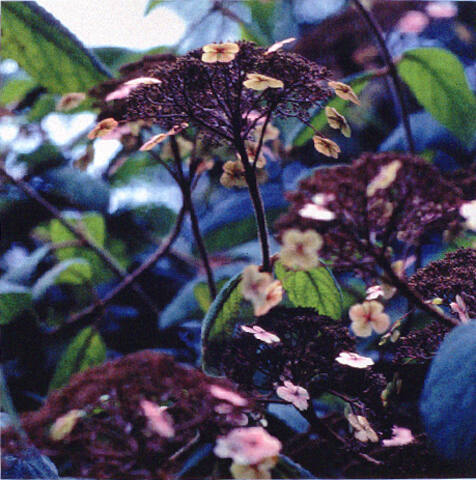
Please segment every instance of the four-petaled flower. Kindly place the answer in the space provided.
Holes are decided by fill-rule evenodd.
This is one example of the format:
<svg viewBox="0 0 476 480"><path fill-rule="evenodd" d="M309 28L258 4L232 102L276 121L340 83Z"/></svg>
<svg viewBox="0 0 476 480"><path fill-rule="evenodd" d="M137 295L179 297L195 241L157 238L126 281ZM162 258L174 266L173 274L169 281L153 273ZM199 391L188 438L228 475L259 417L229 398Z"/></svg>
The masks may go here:
<svg viewBox="0 0 476 480"><path fill-rule="evenodd" d="M465 218L466 222L466 226L470 229L476 231L476 199L471 201L463 203L459 209L459 213Z"/></svg>
<svg viewBox="0 0 476 480"><path fill-rule="evenodd" d="M308 402L310 398L308 391L304 388L300 386L294 385L290 380L285 380L283 386L279 386L276 390L277 395L284 400L288 402L293 404L297 409L302 410L306 410L308 407Z"/></svg>
<svg viewBox="0 0 476 480"><path fill-rule="evenodd" d="M95 127L88 134L88 139L92 140L99 137L102 137L113 131L118 125L118 123L115 119L111 118L106 118L97 123Z"/></svg>
<svg viewBox="0 0 476 480"><path fill-rule="evenodd" d="M318 135L314 135L313 138L314 146L317 151L326 156L331 157L337 159L341 151L339 146L331 140L324 137Z"/></svg>
<svg viewBox="0 0 476 480"><path fill-rule="evenodd" d="M210 391L211 395L220 400L226 401L235 406L240 407L246 406L249 402L247 400L237 393L227 389L218 385L210 385Z"/></svg>
<svg viewBox="0 0 476 480"><path fill-rule="evenodd" d="M284 84L281 80L261 74L257 73L247 73L247 79L242 83L245 87L253 90L262 91L268 88L283 88Z"/></svg>
<svg viewBox="0 0 476 480"><path fill-rule="evenodd" d="M220 458L231 458L235 463L243 465L257 465L269 458L278 456L282 446L280 441L276 438L272 436L262 427L250 427L246 428L239 428L231 430L226 436L217 438L217 442L213 452Z"/></svg>
<svg viewBox="0 0 476 480"><path fill-rule="evenodd" d="M255 316L261 316L266 314L272 308L281 302L283 294L283 290L280 280L273 281L272 274L265 272L260 272L256 265L250 265L244 269L241 284L242 294L245 299L252 302Z"/></svg>
<svg viewBox="0 0 476 480"><path fill-rule="evenodd" d="M392 437L389 439L383 439L382 443L384 447L393 447L406 445L414 441L414 437L411 431L405 427L401 427L394 425L392 428Z"/></svg>
<svg viewBox="0 0 476 480"><path fill-rule="evenodd" d="M351 327L357 337L366 337L370 336L373 329L376 333L380 334L384 333L390 325L390 319L388 315L383 312L384 307L381 303L371 300L373 301L365 301L361 304L354 304L349 310L349 316L352 322Z"/></svg>
<svg viewBox="0 0 476 480"><path fill-rule="evenodd" d="M362 356L354 352L350 352L342 351L336 359L337 362L343 365L349 366L353 368L363 369L368 367L374 365L374 361L368 357Z"/></svg>
<svg viewBox="0 0 476 480"><path fill-rule="evenodd" d="M280 259L283 265L294 270L309 270L318 266L319 262L317 251L322 247L323 243L322 236L313 230L309 230L302 232L296 229L290 229L285 231L282 237L283 246L280 255Z"/></svg>
<svg viewBox="0 0 476 480"><path fill-rule="evenodd" d="M336 109L332 107L326 106L325 111L329 126L334 129L340 130L345 137L351 137L351 130L349 125L345 117L339 113Z"/></svg>
<svg viewBox="0 0 476 480"><path fill-rule="evenodd" d="M73 409L68 412L62 416L58 417L51 427L49 433L50 438L54 441L61 441L68 435L72 432L77 423L80 418L85 416L86 412L83 410L77 409Z"/></svg>
<svg viewBox="0 0 476 480"><path fill-rule="evenodd" d="M360 106L360 102L357 96L353 90L350 86L341 82L329 81L328 83L329 87L333 89L337 96L345 100L348 100Z"/></svg>
<svg viewBox="0 0 476 480"><path fill-rule="evenodd" d="M217 44L213 43L204 46L202 55L201 60L206 63L217 63L215 62L226 63L231 62L239 51L239 46L235 43L227 43Z"/></svg>
<svg viewBox="0 0 476 480"><path fill-rule="evenodd" d="M250 327L242 324L241 328L244 332L248 333L253 334L256 339L264 342L268 344L276 343L280 342L280 338L272 332L269 332L257 325Z"/></svg>
<svg viewBox="0 0 476 480"><path fill-rule="evenodd" d="M140 402L141 408L148 421L148 428L159 435L165 438L171 438L175 436L175 431L172 417L167 411L167 406L160 406L153 402L143 399Z"/></svg>
<svg viewBox="0 0 476 480"><path fill-rule="evenodd" d="M354 437L358 440L365 443L368 441L375 443L379 440L378 436L374 430L371 427L368 421L365 417L351 413L347 417L349 423L354 430Z"/></svg>
<svg viewBox="0 0 476 480"><path fill-rule="evenodd" d="M381 167L378 174L373 178L367 186L366 194L368 198L372 196L379 190L388 188L395 180L398 172L402 165L401 161L395 160L388 164Z"/></svg>

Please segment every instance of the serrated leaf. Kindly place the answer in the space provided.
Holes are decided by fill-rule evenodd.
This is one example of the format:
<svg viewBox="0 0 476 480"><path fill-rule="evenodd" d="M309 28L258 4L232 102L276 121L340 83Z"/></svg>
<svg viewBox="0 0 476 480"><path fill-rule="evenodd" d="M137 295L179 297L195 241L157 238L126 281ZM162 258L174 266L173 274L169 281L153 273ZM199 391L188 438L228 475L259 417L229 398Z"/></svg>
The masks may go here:
<svg viewBox="0 0 476 480"><path fill-rule="evenodd" d="M275 272L276 276L282 283L283 287L292 303L297 307L304 307L313 308L318 311L320 315L325 315L337 320L341 319L342 313L342 295L338 286L332 274L324 267L319 267L306 271L295 271L289 270L278 261L275 265Z"/></svg>
<svg viewBox="0 0 476 480"><path fill-rule="evenodd" d="M86 327L78 333L76 337L71 342L59 360L53 377L49 386L49 392L59 388L67 384L71 376L75 373L83 371L90 367L102 364L106 358L106 347L98 331L93 327Z"/></svg>
<svg viewBox="0 0 476 480"><path fill-rule="evenodd" d="M241 273L229 280L219 293L211 305L202 323L202 367L205 372L212 375L217 375L220 371L219 365L216 365L210 357L209 353L210 347L225 342L232 334L237 319L237 315L240 309L240 305L243 299L240 286L241 278Z"/></svg>
<svg viewBox="0 0 476 480"><path fill-rule="evenodd" d="M476 98L469 86L464 71L464 67L457 57L448 51L440 48L420 48L404 52L402 59L397 64L398 73L409 87L420 104L440 123L465 143L469 143L473 140L476 130Z"/></svg>
<svg viewBox="0 0 476 480"><path fill-rule="evenodd" d="M65 283L75 285L80 285L87 281L90 281L92 277L92 272L90 264L86 259L76 258L65 260L49 270L40 277L35 283L32 289L33 298L35 301L40 300L51 286Z"/></svg>
<svg viewBox="0 0 476 480"><path fill-rule="evenodd" d="M292 134L288 134L288 138L287 142L295 146L302 146L310 140L314 134L314 130L302 124L299 124L296 130ZM357 95L358 95L365 89L372 76L369 74L364 73L354 77L350 80L343 79L344 83L349 84ZM327 119L323 105L316 108L315 113L311 113L311 118L310 123L318 131L322 130L327 124ZM346 110L351 107L354 108L352 103L339 97L335 96L325 105L334 108L340 113L345 116L346 114Z"/></svg>
<svg viewBox="0 0 476 480"><path fill-rule="evenodd" d="M2 280L0 280L0 325L6 325L32 306L32 296L31 291L29 288Z"/></svg>
<svg viewBox="0 0 476 480"><path fill-rule="evenodd" d="M6 273L1 278L1 280L21 284L28 282L42 260L43 260L50 250L49 246L41 246L25 258L17 265L16 264L8 269Z"/></svg>
<svg viewBox="0 0 476 480"><path fill-rule="evenodd" d="M104 80L110 75L94 56L85 48L83 44L64 27L51 15L33 2L3 2L1 21L2 57L13 59L41 85L45 87L52 93L85 92L99 82Z"/></svg>

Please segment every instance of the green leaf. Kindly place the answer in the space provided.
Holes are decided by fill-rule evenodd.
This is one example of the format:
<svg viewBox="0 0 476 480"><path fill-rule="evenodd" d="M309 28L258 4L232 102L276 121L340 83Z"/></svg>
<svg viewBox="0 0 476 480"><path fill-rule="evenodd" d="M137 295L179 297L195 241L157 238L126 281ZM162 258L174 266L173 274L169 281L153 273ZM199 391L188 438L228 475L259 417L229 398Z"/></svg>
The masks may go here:
<svg viewBox="0 0 476 480"><path fill-rule="evenodd" d="M283 287L292 303L297 307L306 307L316 309L320 315L325 315L337 320L341 319L342 313L342 295L338 286L332 274L324 267L319 267L306 271L294 271L286 269L279 261L275 265L275 272L276 276L282 283Z"/></svg>
<svg viewBox="0 0 476 480"><path fill-rule="evenodd" d="M104 80L110 75L94 56L86 49L82 43L45 10L32 2L3 2L2 7L1 25L2 58L12 58L41 85L45 87L52 93L85 92L99 82Z"/></svg>
<svg viewBox="0 0 476 480"><path fill-rule="evenodd" d="M86 327L78 333L76 337L71 342L61 357L58 363L53 377L49 386L49 392L59 388L67 384L71 376L75 373L83 371L93 366L102 364L106 358L106 347L101 336L94 327Z"/></svg>
<svg viewBox="0 0 476 480"><path fill-rule="evenodd" d="M438 48L420 48L405 52L402 59L397 65L398 72L422 106L438 121L451 132L464 142L469 143L473 140L476 129L476 99L467 82L463 66L456 56L446 50Z"/></svg>
<svg viewBox="0 0 476 480"><path fill-rule="evenodd" d="M300 123L298 128L288 141L295 146L302 146L310 140L314 134L314 131L310 128ZM344 79L344 83L346 83L353 88L354 92L359 95L367 85L372 76L373 75L365 73L354 77L350 81ZM315 113L311 115L310 124L317 130L322 130L327 124L327 118L325 113L324 106L320 106L315 109ZM346 110L351 107L354 108L352 103L339 97L335 96L325 105L334 108L341 114L346 115Z"/></svg>
<svg viewBox="0 0 476 480"><path fill-rule="evenodd" d="M19 101L30 91L38 84L33 79L27 78L22 78L20 79L13 79L9 81L3 85L0 91L0 106L7 106L11 104Z"/></svg>
<svg viewBox="0 0 476 480"><path fill-rule="evenodd" d="M0 282L0 325L5 325L9 323L26 310L32 307L32 295L30 289L23 286L8 282L2 279Z"/></svg>
<svg viewBox="0 0 476 480"><path fill-rule="evenodd" d="M240 305L243 299L240 286L241 278L241 273L231 278L217 296L211 305L202 323L202 367L205 372L211 375L219 375L220 369L218 362L211 358L210 351L211 347L215 350L217 346L225 342L227 338L231 337L240 309Z"/></svg>
<svg viewBox="0 0 476 480"><path fill-rule="evenodd" d="M68 283L66 284L80 285L87 281L90 281L92 277L92 272L90 264L86 260L79 258L65 260L49 270L40 277L35 283L32 289L33 299L38 300L42 298L50 287L54 285Z"/></svg>
<svg viewBox="0 0 476 480"><path fill-rule="evenodd" d="M194 295L203 313L207 313L207 312L211 305L212 301L208 285L206 282L200 282L195 285L194 290ZM230 279L228 278L220 280L217 284L217 290L220 290L227 282Z"/></svg>

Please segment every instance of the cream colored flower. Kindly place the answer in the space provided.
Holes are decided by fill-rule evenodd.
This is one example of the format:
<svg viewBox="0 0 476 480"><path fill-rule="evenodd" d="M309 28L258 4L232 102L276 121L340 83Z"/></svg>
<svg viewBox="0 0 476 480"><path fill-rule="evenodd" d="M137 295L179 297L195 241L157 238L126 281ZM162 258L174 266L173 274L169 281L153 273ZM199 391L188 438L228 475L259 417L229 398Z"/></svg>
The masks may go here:
<svg viewBox="0 0 476 480"><path fill-rule="evenodd" d="M462 204L459 210L460 215L465 218L466 222L465 221L466 227L472 230L476 231L476 198L475 200L469 201Z"/></svg>
<svg viewBox="0 0 476 480"><path fill-rule="evenodd" d="M366 193L367 197L372 197L378 190L387 188L395 181L398 172L402 165L401 161L395 160L388 164L381 167L378 174L371 180L367 187Z"/></svg>
<svg viewBox="0 0 476 480"><path fill-rule="evenodd" d="M118 122L112 118L106 118L99 122L88 134L88 138L92 140L97 138L102 137L110 133L118 126Z"/></svg>
<svg viewBox="0 0 476 480"><path fill-rule="evenodd" d="M258 144L253 142L246 142L245 145L248 158L248 159L250 163L254 163L256 156ZM256 162L256 167L259 169L263 168L266 164L266 160L263 154L262 149ZM241 157L237 152L237 156L240 161L241 161Z"/></svg>
<svg viewBox="0 0 476 480"><path fill-rule="evenodd" d="M362 356L354 352L350 352L342 351L336 359L337 362L343 365L349 366L353 368L363 369L368 367L374 365L374 361L371 358Z"/></svg>
<svg viewBox="0 0 476 480"><path fill-rule="evenodd" d="M155 78L151 77L138 77L125 82L124 81L124 85L129 86L150 85L163 83L159 80Z"/></svg>
<svg viewBox="0 0 476 480"><path fill-rule="evenodd" d="M276 394L281 398L286 401L293 404L296 408L302 411L308 409L308 402L310 398L308 391L304 388L300 386L294 385L291 381L285 380L283 386L279 386L276 390Z"/></svg>
<svg viewBox="0 0 476 480"><path fill-rule="evenodd" d="M299 210L299 215L303 217L321 221L330 221L335 219L335 214L324 206L318 205L314 203L309 203Z"/></svg>
<svg viewBox="0 0 476 480"><path fill-rule="evenodd" d="M220 178L220 182L224 187L229 188L235 187L242 188L246 187L247 185L245 177L245 170L243 165L241 161L227 161L223 166L223 173Z"/></svg>
<svg viewBox="0 0 476 480"><path fill-rule="evenodd" d="M326 156L331 157L337 159L341 151L339 146L331 140L321 136L315 135L313 138L314 146L317 151Z"/></svg>
<svg viewBox="0 0 476 480"><path fill-rule="evenodd" d="M81 104L86 98L86 94L81 92L72 92L62 96L56 105L56 111L69 111L75 108Z"/></svg>
<svg viewBox="0 0 476 480"><path fill-rule="evenodd" d="M271 469L274 468L278 460L278 456L273 457L269 457L265 459L259 463L255 465L244 465L239 463L233 462L230 468L231 473L235 479L271 479Z"/></svg>
<svg viewBox="0 0 476 480"><path fill-rule="evenodd" d="M328 106L326 106L325 111L329 126L332 128L340 130L345 137L351 137L351 130L349 125L345 117L339 113L336 109Z"/></svg>
<svg viewBox="0 0 476 480"><path fill-rule="evenodd" d="M371 300L375 300L380 297L387 300L393 297L396 292L396 288L392 286L382 282L382 285L378 285L372 286L367 288L366 293L366 300L370 301Z"/></svg>
<svg viewBox="0 0 476 480"><path fill-rule="evenodd" d="M284 45L295 42L297 38L291 37L275 43L268 48L264 54L265 56L270 54L281 49Z"/></svg>
<svg viewBox="0 0 476 480"><path fill-rule="evenodd" d="M239 46L235 43L225 43L217 44L213 43L204 46L202 55L201 60L206 63L217 63L215 62L226 63L231 62L239 51Z"/></svg>
<svg viewBox="0 0 476 480"><path fill-rule="evenodd" d="M241 328L244 332L252 334L256 339L268 344L276 343L280 343L280 338L273 333L265 330L261 327L257 325L250 327L242 324Z"/></svg>
<svg viewBox="0 0 476 480"><path fill-rule="evenodd" d="M349 423L354 430L354 437L358 440L365 443L369 441L375 443L379 441L378 435L376 433L371 427L368 421L365 417L351 413L347 417Z"/></svg>
<svg viewBox="0 0 476 480"><path fill-rule="evenodd" d="M73 409L65 414L57 418L56 420L50 428L49 435L50 439L54 441L61 441L72 432L77 423L80 418L86 416L86 411L78 409Z"/></svg>
<svg viewBox="0 0 476 480"><path fill-rule="evenodd" d="M152 431L165 438L171 438L175 436L175 431L173 419L167 411L167 406L160 406L153 402L152 402L142 398L140 405L143 412L148 421L148 428Z"/></svg>
<svg viewBox="0 0 476 480"><path fill-rule="evenodd" d="M282 238L283 244L280 254L280 259L283 265L293 270L309 270L318 266L319 262L317 251L323 246L323 240L321 235L313 230L309 230L302 232L296 229L290 229L285 231Z"/></svg>
<svg viewBox="0 0 476 480"><path fill-rule="evenodd" d="M262 91L268 88L283 88L284 84L281 80L261 74L257 73L247 73L247 79L242 84L247 88L259 91Z"/></svg>
<svg viewBox="0 0 476 480"><path fill-rule="evenodd" d="M189 123L181 123L183 124L173 126L168 132L159 134L154 136L142 145L139 150L142 151L147 151L153 149L157 145L161 143L170 136L175 135L179 133L187 127Z"/></svg>
<svg viewBox="0 0 476 480"><path fill-rule="evenodd" d="M333 89L337 96L345 100L348 100L360 106L360 102L357 96L351 87L341 82L329 81L328 83L329 87Z"/></svg>
<svg viewBox="0 0 476 480"><path fill-rule="evenodd" d="M272 308L281 302L283 294L283 289L280 280L273 281L272 274L265 272L260 272L256 265L250 265L244 269L241 284L241 289L243 298L249 301L253 304L255 316L261 316L266 314Z"/></svg>
<svg viewBox="0 0 476 480"><path fill-rule="evenodd" d="M387 314L383 313L384 307L381 303L371 300L373 301L365 301L361 304L354 304L349 310L349 316L352 322L351 327L357 337L367 337L371 335L372 330L379 334L383 333L390 327L390 319Z"/></svg>

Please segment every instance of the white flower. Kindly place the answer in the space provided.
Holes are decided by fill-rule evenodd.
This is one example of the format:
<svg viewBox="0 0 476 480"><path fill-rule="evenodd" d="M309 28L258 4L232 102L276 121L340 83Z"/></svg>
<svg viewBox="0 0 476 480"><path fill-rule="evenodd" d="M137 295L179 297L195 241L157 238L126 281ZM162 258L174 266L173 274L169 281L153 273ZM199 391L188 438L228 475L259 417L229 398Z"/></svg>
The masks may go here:
<svg viewBox="0 0 476 480"><path fill-rule="evenodd" d="M308 391L304 388L300 386L294 385L291 381L285 380L283 386L279 386L276 390L277 395L284 400L288 402L293 404L297 409L302 410L306 410L308 407L308 402L310 398Z"/></svg>
<svg viewBox="0 0 476 480"><path fill-rule="evenodd" d="M317 251L322 247L323 243L322 236L313 230L309 230L302 232L296 229L290 229L285 231L282 238L283 246L280 255L280 259L283 265L294 270L309 270L318 266L319 262Z"/></svg>
<svg viewBox="0 0 476 480"><path fill-rule="evenodd" d="M465 219L467 228L476 231L476 199L471 201L463 203L460 208L459 212Z"/></svg>
<svg viewBox="0 0 476 480"><path fill-rule="evenodd" d="M244 332L248 333L253 334L255 338L268 344L280 342L280 338L276 335L272 333L265 330L257 325L250 327L243 325L242 324L241 328Z"/></svg>
<svg viewBox="0 0 476 480"><path fill-rule="evenodd" d="M403 427L399 427L394 425L392 429L392 439L383 439L382 443L384 447L392 447L406 445L414 441L414 437L412 433L409 429Z"/></svg>
<svg viewBox="0 0 476 480"><path fill-rule="evenodd" d="M305 218L308 218L320 221L330 221L335 219L335 214L323 206L313 203L309 203L299 210L299 215Z"/></svg>
<svg viewBox="0 0 476 480"><path fill-rule="evenodd" d="M395 160L388 164L380 167L379 173L371 180L367 187L366 193L367 197L372 197L378 190L387 188L395 181L398 172L402 165L401 161Z"/></svg>
<svg viewBox="0 0 476 480"><path fill-rule="evenodd" d="M343 365L349 366L353 368L360 368L358 369L366 368L370 366L374 365L374 361L368 357L362 356L356 353L343 351L339 355L336 359L337 362Z"/></svg>
<svg viewBox="0 0 476 480"><path fill-rule="evenodd" d="M297 39L293 37L291 37L275 43L268 48L264 54L265 56L270 54L280 49L285 45L293 42Z"/></svg>
<svg viewBox="0 0 476 480"><path fill-rule="evenodd" d="M365 417L351 413L347 417L349 423L354 430L354 437L358 440L365 443L368 441L374 443L378 442L378 436L374 430L371 427L368 421Z"/></svg>
<svg viewBox="0 0 476 480"><path fill-rule="evenodd" d="M371 336L372 330L380 334L385 332L390 327L390 319L387 314L383 313L384 307L381 303L371 300L373 301L365 301L361 304L354 304L349 310L349 316L352 322L351 327L355 334L359 337L366 337Z"/></svg>

